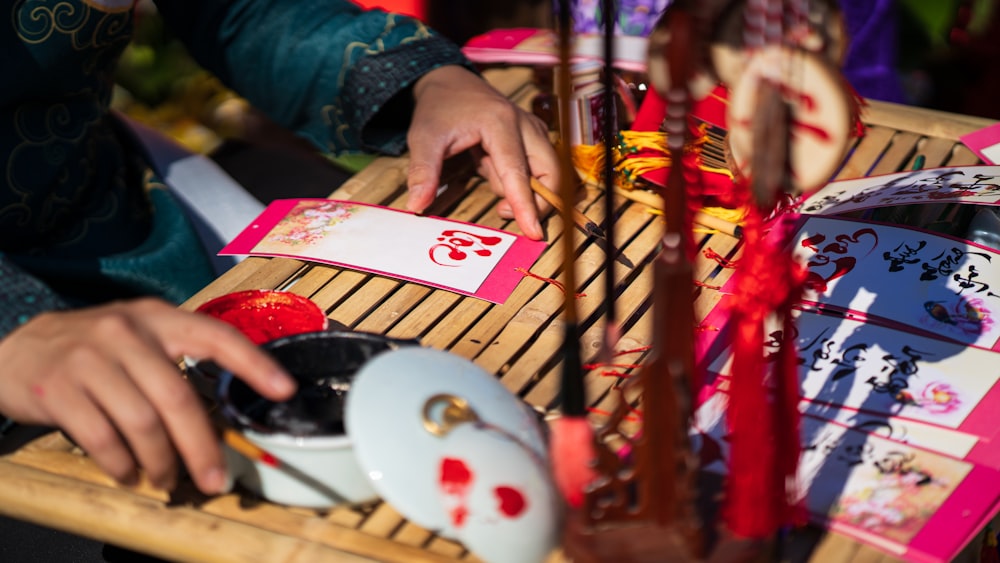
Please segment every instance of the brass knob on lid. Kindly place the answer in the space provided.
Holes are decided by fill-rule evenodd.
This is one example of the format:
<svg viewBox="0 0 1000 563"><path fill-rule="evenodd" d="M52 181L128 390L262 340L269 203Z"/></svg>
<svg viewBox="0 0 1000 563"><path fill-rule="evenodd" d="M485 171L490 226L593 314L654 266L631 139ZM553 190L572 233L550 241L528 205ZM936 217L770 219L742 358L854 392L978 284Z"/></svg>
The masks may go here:
<svg viewBox="0 0 1000 563"><path fill-rule="evenodd" d="M422 415L424 429L437 436L445 436L459 424L480 422L478 414L471 408L465 399L448 393L441 393L428 398L424 404Z"/></svg>

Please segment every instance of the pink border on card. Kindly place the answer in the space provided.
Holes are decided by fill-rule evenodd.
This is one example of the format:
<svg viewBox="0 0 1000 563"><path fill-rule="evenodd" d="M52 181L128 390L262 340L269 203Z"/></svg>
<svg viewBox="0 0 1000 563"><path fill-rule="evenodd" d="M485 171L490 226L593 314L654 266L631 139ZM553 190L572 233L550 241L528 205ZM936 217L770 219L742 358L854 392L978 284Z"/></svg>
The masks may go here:
<svg viewBox="0 0 1000 563"><path fill-rule="evenodd" d="M988 164L998 164L982 152L982 149L994 146L1000 144L1000 123L997 123L959 137L959 140L981 159Z"/></svg>
<svg viewBox="0 0 1000 563"><path fill-rule="evenodd" d="M220 255L244 255L291 258L306 261L322 263L344 268L371 273L482 299L498 304L503 304L524 277L513 272L516 267L530 268L545 249L546 243L542 241L534 241L525 237L490 227L439 217L434 218L458 225L468 225L514 237L512 245L474 293L429 281L370 268L362 268L351 264L281 253L256 253L252 251L266 233L271 231L298 203L306 201L341 201L355 205L385 209L398 213L409 213L400 210L378 205L342 200L327 200L322 198L276 199L247 227L219 252Z"/></svg>
<svg viewBox="0 0 1000 563"><path fill-rule="evenodd" d="M283 199L276 200L269 204L259 216L218 253L222 255L251 255L252 250L261 240L264 234L268 233L301 201L309 201L305 199Z"/></svg>
<svg viewBox="0 0 1000 563"><path fill-rule="evenodd" d="M514 271L518 267L524 267L527 271L544 250L546 243L518 236L511 247L483 282L475 296L500 304L505 301L525 276Z"/></svg>
<svg viewBox="0 0 1000 563"><path fill-rule="evenodd" d="M908 545L907 558L916 561L948 561L955 557L968 543L978 535L996 512L998 501L997 485L1000 481L1000 472L980 466L974 466L956 490L934 513ZM972 525L961 526L967 531L960 535L955 535L956 523L971 521ZM918 558L917 554L930 556L926 559Z"/></svg>
<svg viewBox="0 0 1000 563"><path fill-rule="evenodd" d="M911 561L940 563L952 559L972 540L977 536L996 511L1000 500L1000 469L976 465L971 455L959 461L973 465L970 470L961 481L950 496L946 498L906 545L847 523L829 518L826 514L810 513L810 519L823 526ZM957 459L946 454L924 447L899 442L890 438L879 437L884 440L901 444L907 448L943 458ZM809 418L856 433L865 433L819 416L803 414L803 418ZM702 390L701 403L716 393L727 394L718 383Z"/></svg>
<svg viewBox="0 0 1000 563"><path fill-rule="evenodd" d="M905 557L909 561L932 562L950 561L976 536L980 533L985 525L994 515L1000 502L1000 470L975 464L971 459L959 460L972 465L970 470L954 490L934 512L907 544L888 539L851 524L829 519L825 515L813 514L813 519L831 529L853 537L895 554ZM950 459L955 458L928 448L906 444L911 449ZM810 415L802 415L839 427L846 428L843 424ZM965 530L960 534L955 534L956 529ZM882 437L887 441L899 443L895 440ZM971 517L973 524L966 524ZM848 432L860 432L850 428Z"/></svg>

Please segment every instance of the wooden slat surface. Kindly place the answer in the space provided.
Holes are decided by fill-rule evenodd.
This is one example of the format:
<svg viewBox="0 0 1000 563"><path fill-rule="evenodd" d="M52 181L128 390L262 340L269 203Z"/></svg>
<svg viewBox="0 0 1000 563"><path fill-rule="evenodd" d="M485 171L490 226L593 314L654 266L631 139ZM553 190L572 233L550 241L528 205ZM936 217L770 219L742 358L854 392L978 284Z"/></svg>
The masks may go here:
<svg viewBox="0 0 1000 563"><path fill-rule="evenodd" d="M206 500L189 486L169 498L144 484L130 490L115 485L58 433L45 436L0 459L0 513L60 528L168 558L196 561L433 561L476 560L461 545L409 523L385 502L367 507L344 507L325 512L285 508L232 494ZM546 409L556 406L563 293L554 285L526 276L505 304L497 305L443 291L358 272L286 259L249 258L183 304L189 310L209 299L233 291L255 288L283 288L312 298L332 319L355 329L421 340L424 344L472 359L533 405ZM957 137L991 122L874 102L866 110L867 134L851 147L837 178L884 174L911 168L918 154L925 157L925 167L977 163L971 151L956 143ZM618 349L637 349L649 343L651 320L651 260L659 238L660 219L640 204L622 200L617 203L619 244L636 268L616 265L616 306L623 336ZM602 330L604 251L576 230L564 231L558 214L550 216L544 224L550 246L530 271L543 279L560 277L559 238L573 235L578 252L579 305L585 362L596 358ZM496 215L497 199L482 181L459 165L445 173L449 189L430 212L517 232L517 225ZM380 158L332 193L331 197L402 208L405 198L406 158ZM784 559L830 562L865 561L889 562L896 559L836 534L810 529L799 533L785 549ZM732 271L702 257L696 265L696 277L708 286L695 290L696 310L703 316L718 300L720 294L709 286L722 284ZM489 80L525 108L535 92L526 68L492 72ZM590 372L586 384L595 412L611 410L618 396L613 390L620 379ZM699 244L723 256L734 256L739 241L724 234L706 234ZM587 189L577 207L597 222L604 218L603 200L595 189ZM621 362L641 363L643 352L621 357Z"/></svg>

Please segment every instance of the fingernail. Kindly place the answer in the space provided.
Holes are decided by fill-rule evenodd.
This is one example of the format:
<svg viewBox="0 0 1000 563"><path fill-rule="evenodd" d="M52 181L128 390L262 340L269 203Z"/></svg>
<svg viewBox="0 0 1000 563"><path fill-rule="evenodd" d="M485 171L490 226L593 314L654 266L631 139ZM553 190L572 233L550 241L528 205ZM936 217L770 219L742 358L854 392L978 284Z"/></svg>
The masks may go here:
<svg viewBox="0 0 1000 563"><path fill-rule="evenodd" d="M272 373L268 381L269 384L274 391L280 394L287 394L292 393L295 389L295 384L290 375L282 371Z"/></svg>
<svg viewBox="0 0 1000 563"><path fill-rule="evenodd" d="M128 487L133 487L139 485L139 476L136 471L132 471L118 479L118 482L122 485Z"/></svg>
<svg viewBox="0 0 1000 563"><path fill-rule="evenodd" d="M207 470L203 476L203 483L207 489L206 493L223 493L229 490L230 486L228 475L224 469L220 467L214 467Z"/></svg>
<svg viewBox="0 0 1000 563"><path fill-rule="evenodd" d="M176 484L176 480L174 476L165 477L153 480L152 483L153 487L159 490L166 491L171 491L175 488Z"/></svg>
<svg viewBox="0 0 1000 563"><path fill-rule="evenodd" d="M535 234L535 238L540 240L544 236L544 232L540 223L536 218L532 225L532 229Z"/></svg>

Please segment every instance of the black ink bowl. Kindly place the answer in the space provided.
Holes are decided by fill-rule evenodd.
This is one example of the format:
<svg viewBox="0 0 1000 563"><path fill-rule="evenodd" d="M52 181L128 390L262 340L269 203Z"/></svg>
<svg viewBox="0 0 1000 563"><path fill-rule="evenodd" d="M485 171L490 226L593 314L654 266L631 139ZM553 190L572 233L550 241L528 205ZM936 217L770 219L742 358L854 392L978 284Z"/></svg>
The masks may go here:
<svg viewBox="0 0 1000 563"><path fill-rule="evenodd" d="M340 435L344 433L344 402L354 376L362 366L379 353L404 346L417 346L419 341L395 339L376 334L347 331L318 331L287 336L262 344L261 348L271 354L298 382L298 392L286 402L276 403L262 397L247 384L226 371L219 372L217 395L222 414L236 427L265 434L278 433L296 437Z"/></svg>
<svg viewBox="0 0 1000 563"><path fill-rule="evenodd" d="M351 439L344 431L344 404L355 376L368 361L383 352L401 347L419 345L416 340L398 340L374 334L345 331L323 331L302 333L279 338L261 345L298 381L298 390L290 400L278 403L263 398L245 383L226 371L219 371L217 397L220 411L230 425L236 428L249 440L278 460L248 459L228 447L224 448L230 478L270 501L296 506L324 508L343 503L364 503L378 498L367 474L362 470L355 456Z"/></svg>

